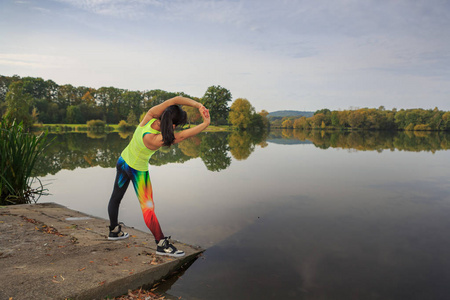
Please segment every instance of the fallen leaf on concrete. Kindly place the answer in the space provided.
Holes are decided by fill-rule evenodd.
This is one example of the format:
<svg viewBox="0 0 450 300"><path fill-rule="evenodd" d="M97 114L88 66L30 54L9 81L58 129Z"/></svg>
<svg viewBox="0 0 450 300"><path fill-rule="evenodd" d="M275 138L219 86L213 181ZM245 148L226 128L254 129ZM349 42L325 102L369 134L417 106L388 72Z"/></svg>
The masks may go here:
<svg viewBox="0 0 450 300"><path fill-rule="evenodd" d="M78 271L82 271L86 269L86 267L82 267L84 268L78 269Z"/></svg>
<svg viewBox="0 0 450 300"><path fill-rule="evenodd" d="M22 266L14 266L15 269L21 269L26 268L26 265Z"/></svg>
<svg viewBox="0 0 450 300"><path fill-rule="evenodd" d="M142 290L142 288L133 291L129 290L127 295L125 295L114 298L116 300L162 300L166 298L164 296L160 296L151 292L151 291Z"/></svg>
<svg viewBox="0 0 450 300"><path fill-rule="evenodd" d="M21 217L26 221L30 223L39 223L37 221L33 219L27 218L24 216Z"/></svg>

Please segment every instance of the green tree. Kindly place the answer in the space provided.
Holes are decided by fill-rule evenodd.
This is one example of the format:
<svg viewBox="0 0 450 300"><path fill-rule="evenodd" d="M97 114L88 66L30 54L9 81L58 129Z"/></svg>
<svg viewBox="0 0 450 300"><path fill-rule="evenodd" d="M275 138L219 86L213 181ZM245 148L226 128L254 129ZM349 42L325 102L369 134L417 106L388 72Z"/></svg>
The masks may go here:
<svg viewBox="0 0 450 300"><path fill-rule="evenodd" d="M134 112L135 111L131 110L130 111L127 117L127 123L131 125L137 125L139 123L137 117Z"/></svg>
<svg viewBox="0 0 450 300"><path fill-rule="evenodd" d="M395 119L395 123L399 129L404 129L408 125L406 121L406 111L402 109L402 110L396 112L394 119Z"/></svg>
<svg viewBox="0 0 450 300"><path fill-rule="evenodd" d="M15 120L18 122L23 122L24 127L28 128L32 126L32 119L30 113L30 105L32 101L32 96L29 94L23 91L23 81L15 81L9 86L9 90L5 98L7 110L6 109L5 117L8 122L11 123Z"/></svg>
<svg viewBox="0 0 450 300"><path fill-rule="evenodd" d="M0 109L1 109L2 104L4 104L6 96L9 90L9 87L12 82L20 80L20 77L16 75L12 77L4 76L0 76ZM2 114L3 112L0 110L0 111ZM6 104L5 107L6 109Z"/></svg>
<svg viewBox="0 0 450 300"><path fill-rule="evenodd" d="M450 130L450 112L445 112L442 117L442 128L445 130Z"/></svg>
<svg viewBox="0 0 450 300"><path fill-rule="evenodd" d="M293 124L293 127L296 129L307 129L308 127L308 125L307 118L303 116L302 117L295 120Z"/></svg>
<svg viewBox="0 0 450 300"><path fill-rule="evenodd" d="M351 127L356 129L357 128L363 128L364 126L365 118L365 114L360 110L354 110L356 111L351 111L348 117L348 122L350 126Z"/></svg>
<svg viewBox="0 0 450 300"><path fill-rule="evenodd" d="M154 90L147 91L143 93L143 100L144 110L147 110L154 106L159 104L167 100L176 96L178 95L176 93L168 92L163 90L157 89L156 89Z"/></svg>
<svg viewBox="0 0 450 300"><path fill-rule="evenodd" d="M282 124L282 128L293 128L293 124L292 120L288 119L287 119L283 121Z"/></svg>
<svg viewBox="0 0 450 300"><path fill-rule="evenodd" d="M339 115L337 111L333 111L331 114L331 123L332 127L337 128L341 127L340 126L339 117Z"/></svg>
<svg viewBox="0 0 450 300"><path fill-rule="evenodd" d="M45 99L46 97L47 84L46 83L42 78L24 77L22 79L24 92L29 94L35 99Z"/></svg>
<svg viewBox="0 0 450 300"><path fill-rule="evenodd" d="M326 119L326 118L325 114L321 113L317 113L312 117L311 118L311 122L313 126L313 128L321 128L322 124Z"/></svg>
<svg viewBox="0 0 450 300"><path fill-rule="evenodd" d="M226 124L227 122L229 110L228 106L228 102L231 101L232 96L229 90L225 88L218 86L210 86L205 93L202 99L202 102L205 107L209 109L212 121L215 125L222 124Z"/></svg>
<svg viewBox="0 0 450 300"><path fill-rule="evenodd" d="M229 117L230 123L234 126L238 127L241 130L245 130L250 124L252 120L252 115L255 114L255 110L248 100L243 98L237 98L233 103L230 108Z"/></svg>
<svg viewBox="0 0 450 300"><path fill-rule="evenodd" d="M198 121L202 119L200 113L198 109L193 107L187 106L183 106L183 110L185 110L187 114L187 119L189 124L198 122Z"/></svg>
<svg viewBox="0 0 450 300"><path fill-rule="evenodd" d="M69 84L59 86L58 92L57 103L58 104L60 108L67 109L67 107L71 105L75 105L77 101L76 95L76 91L75 87Z"/></svg>
<svg viewBox="0 0 450 300"><path fill-rule="evenodd" d="M270 125L270 124L269 120L267 116L269 115L269 112L265 111L267 110L262 110L262 111L258 113L262 118L262 120L264 128L268 128Z"/></svg>
<svg viewBox="0 0 450 300"><path fill-rule="evenodd" d="M261 114L257 113L252 113L250 123L248 129L251 130L256 129L254 130L266 129L268 128L268 124L267 126L268 120L266 124L265 122L265 118L267 121L267 118L263 117Z"/></svg>
<svg viewBox="0 0 450 300"><path fill-rule="evenodd" d="M143 97L141 93L136 91L125 91L123 94L123 99L125 107L123 110L128 112L127 119L129 115L131 111L132 111L137 121L137 116L141 116L140 115L144 110L142 106ZM132 124L136 124L136 122L131 123L127 120L128 123Z"/></svg>
<svg viewBox="0 0 450 300"><path fill-rule="evenodd" d="M314 114L314 115L321 114L326 115L330 115L331 113L332 112L328 109L320 109L322 110L317 110Z"/></svg>
<svg viewBox="0 0 450 300"><path fill-rule="evenodd" d="M66 119L69 124L84 124L86 121L81 112L81 110L79 106L69 106L67 109L67 114Z"/></svg>

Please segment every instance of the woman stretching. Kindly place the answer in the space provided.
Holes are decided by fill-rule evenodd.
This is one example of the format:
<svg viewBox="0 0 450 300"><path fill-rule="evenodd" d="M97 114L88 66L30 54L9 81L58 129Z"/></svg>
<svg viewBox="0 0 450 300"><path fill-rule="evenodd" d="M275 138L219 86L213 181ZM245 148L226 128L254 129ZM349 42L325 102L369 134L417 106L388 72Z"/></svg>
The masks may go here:
<svg viewBox="0 0 450 300"><path fill-rule="evenodd" d="M163 234L154 210L154 204L151 184L148 167L150 157L162 146L170 146L198 134L208 127L210 123L209 111L201 104L189 98L177 96L151 108L137 127L129 144L123 151L117 162L117 172L113 190L108 207L108 212L110 220L110 229L108 240L116 240L128 238L128 233L122 231L121 226L118 222L118 213L120 203L130 182L132 182L142 210L145 223L154 236L157 244L156 254L174 256L184 256L184 252L175 248ZM186 105L198 108L203 119L203 123L195 127L181 131L175 132L176 126L183 126L187 120L187 113L178 105Z"/></svg>

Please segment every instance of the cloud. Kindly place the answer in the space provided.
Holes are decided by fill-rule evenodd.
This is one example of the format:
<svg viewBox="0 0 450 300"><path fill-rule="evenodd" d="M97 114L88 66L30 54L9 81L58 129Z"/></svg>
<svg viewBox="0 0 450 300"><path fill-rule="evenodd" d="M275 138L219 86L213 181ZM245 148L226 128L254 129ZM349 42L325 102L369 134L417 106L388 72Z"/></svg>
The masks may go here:
<svg viewBox="0 0 450 300"><path fill-rule="evenodd" d="M20 54L4 53L0 53L0 65L11 66L25 67L38 68L66 68L69 62L68 58L60 56L41 55L35 54Z"/></svg>
<svg viewBox="0 0 450 300"><path fill-rule="evenodd" d="M162 1L154 0L54 0L58 2L67 4L79 9L95 14L115 17L122 18L127 18L132 19L137 18L141 18L147 13L149 8L157 7L161 6Z"/></svg>
<svg viewBox="0 0 450 300"><path fill-rule="evenodd" d="M51 13L51 10L46 8L40 7L32 7L32 9L40 12L48 14Z"/></svg>
<svg viewBox="0 0 450 300"><path fill-rule="evenodd" d="M12 74L17 70L25 73L43 74L55 80L88 85L115 85L125 88L139 89L156 88L179 90L185 87L191 95L201 95L209 85L218 84L229 88L234 95L256 101L254 107L270 109L270 105L277 106L272 99L282 99L284 108L295 108L295 101L310 101L310 106L316 108L336 106L339 101L339 107L376 105L388 105L385 99L409 101L439 92L435 99L448 102L444 96L448 91L450 54L450 4L447 0L418 1L296 0L215 0L48 0L37 3L26 1L9 2L10 14L0 10L0 18L8 29L1 36L6 41L0 44L0 53L0 65L7 66ZM64 68L72 72L63 72Z"/></svg>
<svg viewBox="0 0 450 300"><path fill-rule="evenodd" d="M193 1L175 0L171 1L155 0L58 0L53 0L58 2L67 4L73 7L95 14L108 16L132 20L150 17L161 20L172 21L181 21L190 22L194 21L217 23L239 23L243 21L241 10L242 6L240 1L223 1L203 0Z"/></svg>

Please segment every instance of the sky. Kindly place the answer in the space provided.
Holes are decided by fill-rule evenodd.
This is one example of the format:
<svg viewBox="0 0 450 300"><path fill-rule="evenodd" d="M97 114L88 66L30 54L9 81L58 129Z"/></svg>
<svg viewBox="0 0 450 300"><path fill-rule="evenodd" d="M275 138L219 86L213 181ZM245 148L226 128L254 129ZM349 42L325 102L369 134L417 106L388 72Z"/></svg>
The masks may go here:
<svg viewBox="0 0 450 300"><path fill-rule="evenodd" d="M0 0L0 75L41 78L55 81L58 85L68 84L98 88L103 86L142 91L160 89L172 92L183 92L194 97L202 97L210 86L219 85L229 90L233 99L246 98L258 111L297 110L313 111L324 108L335 110L383 106L387 109L416 108L450 110L450 0L231 0L227 1L213 0Z"/></svg>

